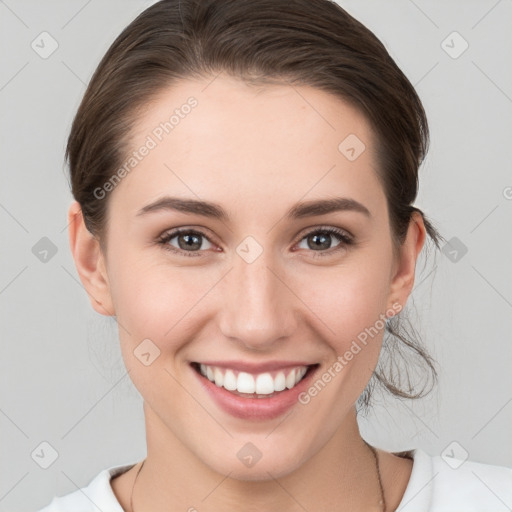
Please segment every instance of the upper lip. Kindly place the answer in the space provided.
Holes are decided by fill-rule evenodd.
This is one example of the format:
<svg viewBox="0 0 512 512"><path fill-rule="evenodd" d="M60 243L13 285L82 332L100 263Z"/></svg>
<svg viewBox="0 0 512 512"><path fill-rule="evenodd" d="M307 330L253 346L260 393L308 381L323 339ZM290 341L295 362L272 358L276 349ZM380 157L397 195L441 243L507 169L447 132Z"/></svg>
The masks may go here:
<svg viewBox="0 0 512 512"><path fill-rule="evenodd" d="M208 360L206 361L195 361L195 363L215 367L237 370L255 374L303 366L312 366L318 363L313 363L301 361L271 361L259 363L239 360L225 361L217 361Z"/></svg>

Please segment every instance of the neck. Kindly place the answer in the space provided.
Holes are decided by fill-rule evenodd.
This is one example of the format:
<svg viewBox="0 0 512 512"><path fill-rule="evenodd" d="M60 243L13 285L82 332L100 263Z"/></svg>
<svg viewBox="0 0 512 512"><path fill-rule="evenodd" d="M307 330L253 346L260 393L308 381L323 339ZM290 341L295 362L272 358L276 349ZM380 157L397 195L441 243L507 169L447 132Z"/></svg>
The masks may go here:
<svg viewBox="0 0 512 512"><path fill-rule="evenodd" d="M380 511L380 489L374 456L360 435L354 407L346 416L340 427L316 454L287 474L276 477L268 470L266 479L252 480L240 480L229 477L229 472L222 474L205 465L199 457L188 449L145 404L146 429L148 452L144 466L137 479L133 495L134 512L149 510L160 512L176 509L206 512L222 510L228 512L240 510L240 503L244 503L244 510L249 512L262 510L296 512L305 510L326 511Z"/></svg>

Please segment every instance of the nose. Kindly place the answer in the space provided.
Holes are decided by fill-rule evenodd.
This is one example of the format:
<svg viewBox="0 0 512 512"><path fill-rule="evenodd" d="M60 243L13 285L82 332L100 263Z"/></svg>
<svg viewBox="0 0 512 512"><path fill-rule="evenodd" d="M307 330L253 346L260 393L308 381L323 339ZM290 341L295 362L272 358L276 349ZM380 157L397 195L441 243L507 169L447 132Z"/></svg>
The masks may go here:
<svg viewBox="0 0 512 512"><path fill-rule="evenodd" d="M281 266L276 264L276 260L271 258L270 251L264 251L257 259L249 263L237 255L233 259L233 268L224 279L220 292L222 297L219 304L220 330L226 338L237 341L252 350L263 351L268 351L278 342L290 337L297 327L298 312L297 308L300 301L296 298L290 285L287 281Z"/></svg>

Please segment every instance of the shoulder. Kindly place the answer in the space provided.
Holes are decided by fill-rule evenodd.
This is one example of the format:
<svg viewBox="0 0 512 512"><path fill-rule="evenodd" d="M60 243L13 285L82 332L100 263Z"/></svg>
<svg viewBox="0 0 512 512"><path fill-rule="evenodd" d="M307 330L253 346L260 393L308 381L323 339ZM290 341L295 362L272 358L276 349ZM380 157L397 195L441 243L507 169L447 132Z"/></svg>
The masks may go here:
<svg viewBox="0 0 512 512"><path fill-rule="evenodd" d="M432 456L420 449L411 450L414 461L413 468L408 485L397 512L454 512L462 510L466 512L499 512L510 511L512 507L512 468L488 464L445 456Z"/></svg>
<svg viewBox="0 0 512 512"><path fill-rule="evenodd" d="M77 490L69 494L54 497L52 502L36 512L96 512L100 510L111 512L124 512L113 491L111 485L112 478L127 471L135 465L135 463L113 466L103 470L90 481L88 485Z"/></svg>

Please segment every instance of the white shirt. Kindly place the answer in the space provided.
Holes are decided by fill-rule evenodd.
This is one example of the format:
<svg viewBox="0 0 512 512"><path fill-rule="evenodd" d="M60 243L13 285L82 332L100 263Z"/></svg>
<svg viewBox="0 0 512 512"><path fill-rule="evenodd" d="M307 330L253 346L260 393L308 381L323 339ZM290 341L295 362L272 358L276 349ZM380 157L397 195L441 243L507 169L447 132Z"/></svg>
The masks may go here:
<svg viewBox="0 0 512 512"><path fill-rule="evenodd" d="M420 449L415 449L410 451L414 460L411 475L404 496L395 512L510 512L512 508L512 468L456 459L446 459L450 465L440 456L431 456ZM124 512L113 492L110 482L111 478L128 470L136 464L132 464L113 466L100 472L86 487L61 497L54 497L51 503L37 512Z"/></svg>

